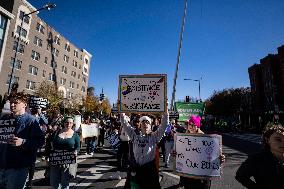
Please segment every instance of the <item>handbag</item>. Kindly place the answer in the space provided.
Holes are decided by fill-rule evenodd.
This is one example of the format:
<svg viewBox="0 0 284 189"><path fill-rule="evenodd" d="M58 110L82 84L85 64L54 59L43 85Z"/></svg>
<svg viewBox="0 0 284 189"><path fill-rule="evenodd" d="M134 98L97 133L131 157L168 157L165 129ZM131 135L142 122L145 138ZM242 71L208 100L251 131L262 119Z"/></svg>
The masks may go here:
<svg viewBox="0 0 284 189"><path fill-rule="evenodd" d="M77 173L78 164L76 163L72 164L69 164L69 173L71 179L72 177L72 179L76 177Z"/></svg>

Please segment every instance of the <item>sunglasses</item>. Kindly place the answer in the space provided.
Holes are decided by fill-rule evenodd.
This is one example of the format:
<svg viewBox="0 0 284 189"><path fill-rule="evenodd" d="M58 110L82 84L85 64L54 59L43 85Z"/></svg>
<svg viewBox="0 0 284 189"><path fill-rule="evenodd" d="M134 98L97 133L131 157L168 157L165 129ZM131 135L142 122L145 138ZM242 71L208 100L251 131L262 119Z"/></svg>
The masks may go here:
<svg viewBox="0 0 284 189"><path fill-rule="evenodd" d="M142 123L146 123L150 124L151 123L147 120L143 120Z"/></svg>

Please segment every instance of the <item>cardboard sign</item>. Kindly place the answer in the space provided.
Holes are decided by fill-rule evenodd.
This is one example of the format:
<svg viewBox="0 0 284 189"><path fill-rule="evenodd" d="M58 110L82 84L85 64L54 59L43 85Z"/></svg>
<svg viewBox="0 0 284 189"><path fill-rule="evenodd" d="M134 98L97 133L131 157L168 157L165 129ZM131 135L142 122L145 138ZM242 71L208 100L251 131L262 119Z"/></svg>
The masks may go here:
<svg viewBox="0 0 284 189"><path fill-rule="evenodd" d="M15 130L15 125L14 127L15 119L13 118L6 118L8 119L1 118L0 121L0 143L7 143L7 140L12 137L13 137L16 131Z"/></svg>
<svg viewBox="0 0 284 189"><path fill-rule="evenodd" d="M46 108L48 104L48 99L41 98L39 97L31 96L29 99L29 107L31 108L35 108L39 107L42 108Z"/></svg>
<svg viewBox="0 0 284 189"><path fill-rule="evenodd" d="M167 90L167 79L166 75L162 74L152 75L120 75L119 78L119 98L118 96L119 102L118 111L121 112L137 112L135 113L142 112L165 112L166 110L167 94L166 96Z"/></svg>
<svg viewBox="0 0 284 189"><path fill-rule="evenodd" d="M98 137L99 133L98 126L98 124L81 124L82 134L82 136L83 138L94 137L94 136Z"/></svg>
<svg viewBox="0 0 284 189"><path fill-rule="evenodd" d="M76 156L75 151L61 150L55 150L50 153L49 161L50 165L54 165L53 166L57 165L72 164L76 163Z"/></svg>
<svg viewBox="0 0 284 189"><path fill-rule="evenodd" d="M201 134L203 135L180 134L175 134L175 142L176 156L175 167L174 169L177 174L188 177L201 178L208 178L221 177L220 153L221 155L221 135L209 135Z"/></svg>

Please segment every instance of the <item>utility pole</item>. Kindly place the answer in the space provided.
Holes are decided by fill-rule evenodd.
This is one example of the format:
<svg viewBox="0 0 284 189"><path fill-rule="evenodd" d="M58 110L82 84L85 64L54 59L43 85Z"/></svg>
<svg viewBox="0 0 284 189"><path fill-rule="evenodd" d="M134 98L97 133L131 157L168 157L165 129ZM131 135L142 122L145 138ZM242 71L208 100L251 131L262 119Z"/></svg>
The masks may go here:
<svg viewBox="0 0 284 189"><path fill-rule="evenodd" d="M187 0L185 0L184 3L185 4L184 8L184 12L182 21L182 25L179 41L179 45L177 59L176 69L175 72L174 81L172 94L171 105L170 109L173 111L174 109L175 98L176 88L176 82L178 74L178 72L180 61L180 57L182 45L183 39L183 35L185 24L185 20L187 13Z"/></svg>

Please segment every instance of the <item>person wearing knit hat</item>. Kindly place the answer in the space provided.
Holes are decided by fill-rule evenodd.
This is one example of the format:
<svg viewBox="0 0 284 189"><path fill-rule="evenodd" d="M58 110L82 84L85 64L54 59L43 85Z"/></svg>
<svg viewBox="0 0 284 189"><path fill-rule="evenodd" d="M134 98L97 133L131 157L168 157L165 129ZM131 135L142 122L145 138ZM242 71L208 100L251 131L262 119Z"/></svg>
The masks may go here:
<svg viewBox="0 0 284 189"><path fill-rule="evenodd" d="M123 113L119 116L121 116L121 124L125 131L129 136L132 143L132 150L130 153L133 157L133 165L134 166L130 167L131 171L130 185L132 186L135 185L142 189L149 188L153 188L157 189L161 188L159 181L159 170L158 170L155 162L156 152L156 148L158 143L162 137L164 133L169 122L169 116L168 112L165 112L161 120L161 124L154 133L151 129L151 125L152 121L150 117L146 116L139 117L140 128L140 132L136 133L128 121L128 117Z"/></svg>
<svg viewBox="0 0 284 189"><path fill-rule="evenodd" d="M278 123L273 123L269 122L264 129L262 135L263 143L262 141L263 148L261 151L254 154L250 154L246 160L241 164L236 173L235 179L247 188L260 188L264 189L273 188L283 188L284 168L284 128L282 124Z"/></svg>
<svg viewBox="0 0 284 189"><path fill-rule="evenodd" d="M201 123L201 117L199 116L191 115L193 116L189 116L191 117L185 122L187 126L187 133L196 134L204 134L204 132L200 130L201 125L200 121Z"/></svg>
<svg viewBox="0 0 284 189"><path fill-rule="evenodd" d="M184 189L210 189L211 185L211 180L207 179L203 179L191 178L180 176L180 185L184 186ZM187 125L186 132L186 133L194 135L203 134L205 133L200 129L201 125L201 117L199 116L191 115L187 121L185 123L186 127ZM220 159L221 164L224 163L225 159L225 156L221 154ZM173 156L175 156L177 152L173 152Z"/></svg>

